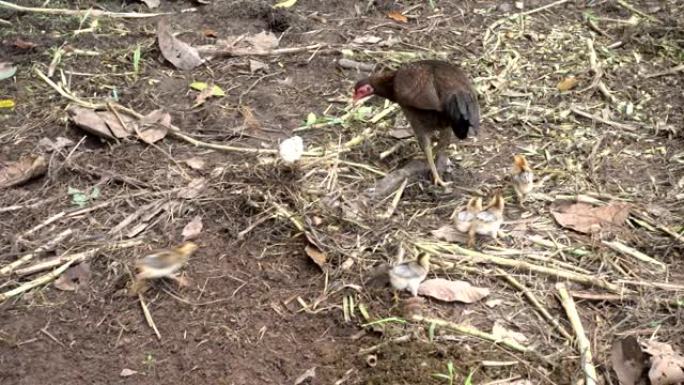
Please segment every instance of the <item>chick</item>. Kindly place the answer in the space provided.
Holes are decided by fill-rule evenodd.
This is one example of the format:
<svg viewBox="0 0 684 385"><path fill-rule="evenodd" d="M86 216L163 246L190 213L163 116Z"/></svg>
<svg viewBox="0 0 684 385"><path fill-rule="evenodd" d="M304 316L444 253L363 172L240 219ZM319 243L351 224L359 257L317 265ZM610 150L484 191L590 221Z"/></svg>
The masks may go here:
<svg viewBox="0 0 684 385"><path fill-rule="evenodd" d="M468 231L469 238L468 243L468 247L474 247L476 234L491 236L494 240L498 242L498 231L503 221L503 215L505 203L501 192L499 189L494 195L485 209L477 214Z"/></svg>
<svg viewBox="0 0 684 385"><path fill-rule="evenodd" d="M464 210L460 211L457 215L456 220L456 229L460 232L467 233L471 226L473 220L475 219L476 215L482 211L482 197L474 197L469 200Z"/></svg>
<svg viewBox="0 0 684 385"><path fill-rule="evenodd" d="M515 155L512 171L512 180L514 189L518 198L519 205L524 208L524 201L528 193L532 191L534 180L534 175L526 159L523 155Z"/></svg>
<svg viewBox="0 0 684 385"><path fill-rule="evenodd" d="M187 261L189 257L198 247L194 242L185 242L179 246L171 249L165 249L159 250L147 255L136 262L137 275L131 291L135 293L142 289L145 285L145 281L148 280L166 277L173 279L183 286L187 285L187 282L176 274L183 266Z"/></svg>
<svg viewBox="0 0 684 385"><path fill-rule="evenodd" d="M389 277L392 287L396 290L409 290L413 296L416 297L420 283L426 278L429 271L430 259L430 255L425 253L420 255L416 261L412 261L401 263L392 267L389 271Z"/></svg>

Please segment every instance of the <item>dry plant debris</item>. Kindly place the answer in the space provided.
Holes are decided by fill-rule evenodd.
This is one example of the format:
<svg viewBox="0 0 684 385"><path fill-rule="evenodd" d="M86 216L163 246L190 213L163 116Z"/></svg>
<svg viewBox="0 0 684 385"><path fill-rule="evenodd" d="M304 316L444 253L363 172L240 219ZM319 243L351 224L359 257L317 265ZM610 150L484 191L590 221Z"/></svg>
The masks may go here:
<svg viewBox="0 0 684 385"><path fill-rule="evenodd" d="M432 376L453 361L453 383L503 384L636 383L673 384L681 380L684 226L684 155L681 107L682 65L680 2L580 2L564 0L498 5L444 1L356 2L236 1L203 3L161 1L158 7L168 21L150 19L145 3L106 1L89 10L59 1L37 8L0 0L0 42L10 53L1 67L0 153L0 299L4 318L0 332L3 368L25 368L20 379L0 371L10 381L49 383L42 373L80 374L78 367L106 362L97 375L139 383L154 376L181 377L189 384L221 380L261 383L438 383ZM430 186L425 164L397 106L372 100L360 109L349 105L350 87L364 73L423 58L454 59L472 76L481 99L484 136L452 146L443 174L455 183L444 189ZM187 268L194 281L184 288L160 282L135 301L123 296L134 261L153 245L174 243L191 239L203 247ZM498 244L484 237L474 251L448 218L471 197L487 195L501 187L506 204ZM394 260L411 260L424 251L434 261L420 297L393 303L387 285L387 268ZM535 172L535 189L518 208L508 172L513 154L523 154ZM84 342L103 353L101 358L81 355ZM202 96L187 87L199 79L206 85ZM130 359L109 370L123 348ZM59 360L67 346L70 360ZM436 293L423 291L437 282Z"/></svg>

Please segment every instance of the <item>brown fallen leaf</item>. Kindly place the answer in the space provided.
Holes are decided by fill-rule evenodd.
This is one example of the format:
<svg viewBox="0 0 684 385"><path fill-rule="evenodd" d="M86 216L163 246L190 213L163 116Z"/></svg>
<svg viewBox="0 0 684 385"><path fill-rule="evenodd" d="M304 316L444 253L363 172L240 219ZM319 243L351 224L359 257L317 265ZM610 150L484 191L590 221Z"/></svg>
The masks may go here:
<svg viewBox="0 0 684 385"><path fill-rule="evenodd" d="M77 106L70 106L67 110L71 120L78 126L86 132L108 139L120 139L125 138L133 134L138 126L134 118L120 112L118 117L109 111L97 111L90 109ZM119 120L119 117L124 124L123 126Z"/></svg>
<svg viewBox="0 0 684 385"><path fill-rule="evenodd" d="M78 288L82 288L87 287L88 281L90 277L90 266L88 262L83 262L68 269L54 281L54 286L58 289L64 291L74 291Z"/></svg>
<svg viewBox="0 0 684 385"><path fill-rule="evenodd" d="M206 28L202 30L202 32L205 37L216 38L217 38L218 34L215 30L207 28Z"/></svg>
<svg viewBox="0 0 684 385"><path fill-rule="evenodd" d="M27 50L32 49L38 46L38 44L18 38L16 38L11 44L16 48L24 50Z"/></svg>
<svg viewBox="0 0 684 385"><path fill-rule="evenodd" d="M73 141L67 138L63 137L57 137L54 141L47 137L45 137L38 141L39 146L48 152L57 151L65 147L71 146L75 143Z"/></svg>
<svg viewBox="0 0 684 385"><path fill-rule="evenodd" d="M305 250L306 254L310 257L311 260L323 270L325 270L327 261L327 257L324 253L314 246L310 245L306 245Z"/></svg>
<svg viewBox="0 0 684 385"><path fill-rule="evenodd" d="M158 109L151 112L140 120L142 127L139 133L139 138L150 145L162 139L167 135L170 128L172 128L170 114L162 109Z"/></svg>
<svg viewBox="0 0 684 385"><path fill-rule="evenodd" d="M503 340L507 340L515 342L522 344L526 343L528 339L524 334L510 330L504 327L502 320L496 320L492 328L492 334L498 339Z"/></svg>
<svg viewBox="0 0 684 385"><path fill-rule="evenodd" d="M205 162L204 160L198 157L193 157L184 161L189 167L195 170L200 170L204 168Z"/></svg>
<svg viewBox="0 0 684 385"><path fill-rule="evenodd" d="M250 72L253 73L258 72L256 71L266 70L270 67L266 63L256 60L250 59L249 62Z"/></svg>
<svg viewBox="0 0 684 385"><path fill-rule="evenodd" d="M158 22L158 28L157 37L160 50L165 59L172 63L177 68L184 70L190 70L195 68L204 62L195 48L173 36L167 21L164 17Z"/></svg>
<svg viewBox="0 0 684 385"><path fill-rule="evenodd" d="M388 132L388 136L389 136L396 139L404 139L409 138L414 136L414 134L410 131L407 129L402 129L404 128L400 129L393 129Z"/></svg>
<svg viewBox="0 0 684 385"><path fill-rule="evenodd" d="M651 355L651 367L648 373L651 385L674 385L684 382L684 356L674 350L670 344L649 340L640 342L644 352Z"/></svg>
<svg viewBox="0 0 684 385"><path fill-rule="evenodd" d="M637 339L633 336L629 336L614 341L611 350L611 361L613 369L616 372L620 385L635 385L642 382L645 377L646 371L647 357L642 351Z"/></svg>
<svg viewBox="0 0 684 385"><path fill-rule="evenodd" d="M256 118L251 108L247 106L243 105L238 109L243 117L245 126L251 129L258 129L262 127L259 122Z"/></svg>
<svg viewBox="0 0 684 385"><path fill-rule="evenodd" d="M250 44L254 50L258 52L265 51L269 51L278 47L279 43L279 40L276 35L271 32L263 31L259 33L254 35L250 35L244 38L244 41Z"/></svg>
<svg viewBox="0 0 684 385"><path fill-rule="evenodd" d="M389 18L395 21L403 23L407 23L408 22L408 18L400 12L398 11L390 11L387 15Z"/></svg>
<svg viewBox="0 0 684 385"><path fill-rule="evenodd" d="M208 184L205 178L195 178L189 182L188 186L185 187L178 192L177 197L185 199L193 199L200 195L201 192L206 189Z"/></svg>
<svg viewBox="0 0 684 385"><path fill-rule="evenodd" d="M561 226L572 229L579 232L589 234L604 231L616 230L623 226L630 212L630 205L625 203L611 203L604 206L595 207L589 204L581 203L555 202L551 209L551 213L555 219Z"/></svg>
<svg viewBox="0 0 684 385"><path fill-rule="evenodd" d="M568 91L574 88L579 84L579 80L575 77L571 76L564 79L557 84L557 88L562 92Z"/></svg>
<svg viewBox="0 0 684 385"><path fill-rule="evenodd" d="M195 216L182 230L183 241L191 240L197 237L201 232L203 228L203 225L201 216Z"/></svg>
<svg viewBox="0 0 684 385"><path fill-rule="evenodd" d="M16 161L4 163L0 161L0 189L7 188L23 184L34 178L44 175L47 172L48 164L46 160L43 156L31 155L26 155Z"/></svg>
<svg viewBox="0 0 684 385"><path fill-rule="evenodd" d="M452 302L456 301L466 303L472 303L480 300L489 295L489 289L485 288L474 287L470 283L463 281L453 281L440 278L426 280L420 284L418 294L431 297L446 302Z"/></svg>

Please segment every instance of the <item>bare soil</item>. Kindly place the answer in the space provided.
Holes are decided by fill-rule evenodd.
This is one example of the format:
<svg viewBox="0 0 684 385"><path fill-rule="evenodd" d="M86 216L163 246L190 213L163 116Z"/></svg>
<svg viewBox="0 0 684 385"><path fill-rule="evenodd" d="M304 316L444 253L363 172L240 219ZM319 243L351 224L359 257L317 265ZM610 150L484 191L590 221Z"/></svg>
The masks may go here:
<svg viewBox="0 0 684 385"><path fill-rule="evenodd" d="M76 291L60 291L49 283L0 303L0 384L291 384L312 367L316 373L301 384L440 384L448 362L453 362L459 384L474 370L473 384L520 378L536 383L575 384L584 378L578 352L546 323L520 292L507 284L493 264L464 259L451 268L438 259L432 276L461 279L489 289L498 303L448 304L430 300L394 302L389 288L367 283L375 266L393 261L401 243L412 259L420 240L437 240L429 232L449 223L449 215L468 198L458 186L486 191L505 184L513 153L525 152L544 183L538 192L547 196L586 194L605 201L627 200L650 227L630 221L621 234L584 235L559 227L550 216L550 202L534 198L525 210L517 207L510 190L503 251L478 245L483 252L544 265L534 254L579 267L607 281L684 282L683 250L684 128L684 72L648 77L684 63L683 5L676 1L632 1L631 5L659 20L630 25L600 18L627 20L634 13L612 2L571 1L524 17L504 19L519 10L507 2L468 1L392 2L299 0L294 7L274 12L269 2L212 0L207 6L184 0L162 2L154 11L135 1L50 1L47 7L125 12L173 12L167 19L179 38L193 45L213 44L216 37L272 31L281 37L280 48L322 43L331 48L278 56L215 58L193 71L179 71L163 58L156 43L157 18L89 18L0 9L0 62L9 61L19 68L14 79L0 81L0 99L14 99L15 109L0 109L0 166L27 154L42 154L49 159L49 173L26 184L3 190L0 196L0 267L37 248L68 228L75 233L42 258L89 249L116 241L145 220L136 220L120 234L109 234L112 228L149 203L169 204L149 218L137 237L144 241L141 246L99 253L89 260L91 275ZM34 68L46 72L58 46L67 48L51 80L67 82L70 91L84 100L113 100L143 114L164 107L181 131L199 140L247 148L274 148L305 122L308 114L342 116L354 82L363 75L337 65L343 48L356 48L356 60L392 66L403 60L391 53L405 50L423 58L444 51L471 74L480 92L484 118L482 136L456 144L452 149L451 189L433 187L425 174L409 183L390 218L379 217L392 201L357 199L385 173L395 171L421 155L413 138L398 140L388 132L407 123L395 112L375 126L361 120L298 132L310 148L326 148L332 156L309 159L289 168L272 157L196 147L169 135L153 147L136 140L106 141L85 133L67 120L67 100L35 74ZM627 335L655 338L684 349L682 289L620 284L638 294L638 300L576 300L602 381L617 382L610 364L610 347L615 338ZM179 288L173 282L159 281L143 296L162 339L148 326L138 298L125 295L134 261L150 250L179 244L184 226L198 215L205 226L196 242L201 246L184 269L191 286ZM390 321L364 327L370 321L395 317L407 320L415 312L490 331L495 320L524 335L538 355L520 353L494 343L439 328L431 340L427 324ZM559 279L508 266L505 270L527 284L566 329L572 330L553 286ZM69 189L87 190L97 185L102 194L86 207L113 200L107 207L59 219L27 235L28 231L59 212L76 212ZM329 258L324 272L304 253L307 239L277 206L294 213ZM618 240L666 264L667 272L606 248L600 240ZM194 81L212 81L228 93L193 108L196 93L188 87ZM593 84L586 39L592 38L612 100ZM209 184L195 199L178 199L175 191L202 176ZM356 47L353 39L364 34L401 40L393 46ZM569 247L556 251L537 246L515 232L539 235ZM48 153L38 142L44 138L67 137L77 144ZM573 106L609 120L634 126L630 132L572 113ZM7 292L35 276L0 276L0 292ZM343 153L336 150L370 126L376 134ZM581 81L573 92L558 92L556 84L571 74ZM349 299L367 309L371 319L365 321L358 306L347 321L342 307ZM390 9L409 11L407 24L386 17ZM600 288L568 282L572 290L608 294ZM266 72L250 73L250 58L268 63ZM133 52L141 47L140 74L133 74ZM202 170L191 169L184 161L197 157L205 161ZM524 3L523 13L548 3L532 0ZM591 253L579 259L568 250L582 247ZM253 112L257 125L245 123L244 108ZM383 101L369 101L375 114L384 109ZM41 7L45 1L27 0L20 5ZM379 154L398 144L398 149L382 160ZM596 17L601 34L586 22ZM136 372L122 377L125 368Z"/></svg>

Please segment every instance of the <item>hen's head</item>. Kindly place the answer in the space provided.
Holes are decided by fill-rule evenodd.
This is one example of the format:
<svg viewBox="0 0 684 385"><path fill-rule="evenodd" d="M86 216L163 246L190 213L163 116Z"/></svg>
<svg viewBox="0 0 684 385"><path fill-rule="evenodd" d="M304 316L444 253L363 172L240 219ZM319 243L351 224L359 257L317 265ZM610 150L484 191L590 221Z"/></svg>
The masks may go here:
<svg viewBox="0 0 684 385"><path fill-rule="evenodd" d="M373 95L375 91L373 87L369 82L368 78L357 81L354 87L353 101L355 102L369 95Z"/></svg>

